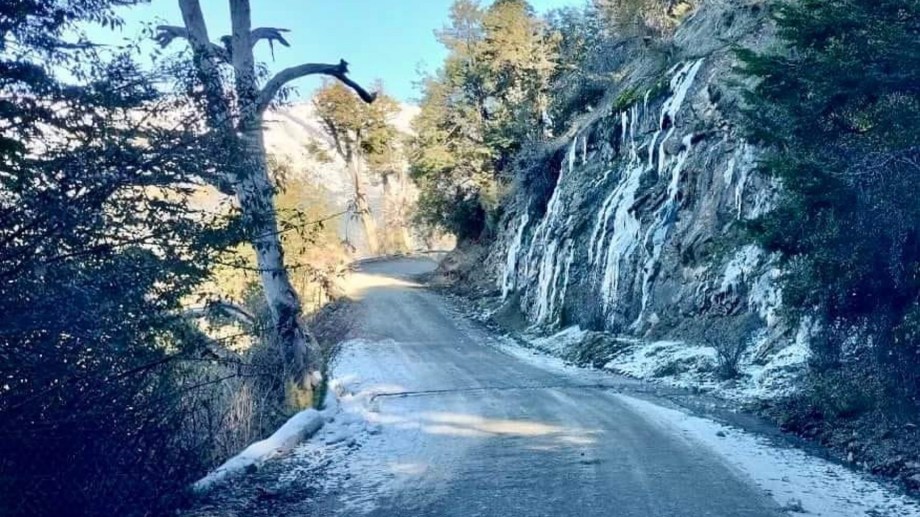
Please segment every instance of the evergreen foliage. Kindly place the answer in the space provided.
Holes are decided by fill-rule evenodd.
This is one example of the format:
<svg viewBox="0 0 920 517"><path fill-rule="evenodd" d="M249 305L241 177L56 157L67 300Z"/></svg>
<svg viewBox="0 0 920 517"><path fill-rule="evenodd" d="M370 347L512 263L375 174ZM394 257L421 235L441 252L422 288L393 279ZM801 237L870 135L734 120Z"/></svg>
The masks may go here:
<svg viewBox="0 0 920 517"><path fill-rule="evenodd" d="M509 166L512 156L525 144L545 137L549 130L550 79L556 67L558 37L524 0L500 0L485 8L470 0L457 0L452 7L449 25L437 34L449 53L444 65L436 74L422 79L421 112L414 122L416 136L411 144L410 162L412 175L421 189L418 218L424 224L450 231L462 239L479 238L494 220L501 192L508 181L501 176Z"/></svg>
<svg viewBox="0 0 920 517"><path fill-rule="evenodd" d="M215 170L213 142L194 132L196 120L175 116L191 110L159 92L152 78L138 70L129 53L106 54L78 36L75 23L118 24L111 8L129 1L17 1L0 3L0 309L3 315L0 352L0 515L145 515L170 506L187 485L210 465L214 435L205 432L208 399L198 395L218 381L215 370L203 368L214 360L209 341L181 315L182 302L208 274L208 263L233 240L233 218L216 218L192 204L193 187ZM55 75L66 66L71 82L64 82Z"/></svg>
<svg viewBox="0 0 920 517"><path fill-rule="evenodd" d="M872 375L889 394L873 400L914 400L920 392L920 317L920 201L915 194L920 183L920 37L920 2L913 0L805 0L781 3L774 12L782 47L762 54L741 50L741 72L757 81L747 95L746 117L751 138L769 149L762 168L781 182L782 194L775 210L753 223L753 230L767 250L779 252L785 261L784 303L800 316L816 316L822 332L814 344L816 375L854 375L853 387L879 384L857 380Z"/></svg>

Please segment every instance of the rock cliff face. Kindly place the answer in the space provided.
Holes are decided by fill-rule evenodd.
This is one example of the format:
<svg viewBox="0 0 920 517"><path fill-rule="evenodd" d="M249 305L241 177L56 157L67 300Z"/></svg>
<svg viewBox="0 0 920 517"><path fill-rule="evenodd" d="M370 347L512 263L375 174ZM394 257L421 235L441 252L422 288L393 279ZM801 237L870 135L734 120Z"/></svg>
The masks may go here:
<svg viewBox="0 0 920 517"><path fill-rule="evenodd" d="M625 65L616 88L560 141L523 165L516 191L506 210L500 236L490 253L490 275L506 306L518 307L532 326L545 332L571 326L652 340L675 339L713 344L710 329L721 329L716 340L748 343L744 362L763 364L797 339L795 329L787 329L780 316L775 261L743 237L742 224L769 209L775 187L756 170L758 150L743 141L737 123L739 95L730 72L736 63L732 45L758 48L770 42L770 30L756 1L711 1L682 24L668 47L642 49Z"/></svg>

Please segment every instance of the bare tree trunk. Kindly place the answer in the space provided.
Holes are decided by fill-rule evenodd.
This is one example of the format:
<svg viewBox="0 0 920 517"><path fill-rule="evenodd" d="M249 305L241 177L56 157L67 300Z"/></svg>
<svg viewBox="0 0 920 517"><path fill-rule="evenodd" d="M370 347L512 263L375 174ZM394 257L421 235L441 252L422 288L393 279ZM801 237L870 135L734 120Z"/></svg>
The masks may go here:
<svg viewBox="0 0 920 517"><path fill-rule="evenodd" d="M311 355L309 334L301 318L301 303L294 289L284 264L283 250L279 236L274 201L274 186L270 183L261 125L241 131L240 138L241 155L247 157L246 174L234 187L242 210L249 224L252 245L254 249L264 296L272 316L275 333L285 355L285 361L292 377L304 389L309 369L314 366Z"/></svg>
<svg viewBox="0 0 920 517"><path fill-rule="evenodd" d="M274 199L275 189L270 180L263 134L262 112L257 109L259 91L256 79L251 39L251 17L249 0L230 0L232 24L231 51L236 90L241 108L238 123L239 155L242 170L238 173L234 188L250 232L264 295L274 323L276 336L285 356L285 362L292 380L302 388L309 388L307 379L312 362L306 328L301 319L301 302L291 283L284 263L283 250L279 236Z"/></svg>
<svg viewBox="0 0 920 517"><path fill-rule="evenodd" d="M406 252L412 251L412 240L409 233L409 220L407 212L409 204L408 193L409 182L406 170L403 165L398 171L399 185L399 198L397 204L397 221L401 238L402 244Z"/></svg>
<svg viewBox="0 0 920 517"><path fill-rule="evenodd" d="M375 256L380 253L380 249L376 223L371 212L367 196L364 190L359 158L353 155L350 161L350 167L352 171L355 197L355 209L360 219L365 235L369 254Z"/></svg>
<svg viewBox="0 0 920 517"><path fill-rule="evenodd" d="M385 228L388 250L394 252L403 253L411 250L409 237L405 217L405 208L406 200L405 193L404 172L399 170L386 173L382 175L385 208L384 209Z"/></svg>
<svg viewBox="0 0 920 517"><path fill-rule="evenodd" d="M394 222L396 215L396 204L393 198L392 173L387 171L379 172L381 179L383 194L383 206L382 210L383 230L382 234L384 242L382 246L385 253L393 253L399 251L394 232Z"/></svg>

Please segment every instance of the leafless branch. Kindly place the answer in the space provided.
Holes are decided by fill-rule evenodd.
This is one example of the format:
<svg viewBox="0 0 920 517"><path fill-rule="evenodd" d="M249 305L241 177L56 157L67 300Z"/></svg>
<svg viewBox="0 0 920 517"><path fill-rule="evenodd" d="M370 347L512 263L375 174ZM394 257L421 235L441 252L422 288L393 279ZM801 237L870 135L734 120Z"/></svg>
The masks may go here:
<svg viewBox="0 0 920 517"><path fill-rule="evenodd" d="M183 312L188 316L193 317L203 317L215 315L221 315L229 317L248 327L254 326L256 322L256 318L244 308L234 303L222 300L212 300L202 307L192 308L187 309Z"/></svg>
<svg viewBox="0 0 920 517"><path fill-rule="evenodd" d="M270 46L273 58L274 56L274 42L277 42L285 47L290 47L289 43L281 34L290 31L287 29L268 27L261 27L253 29L250 33L250 43L253 48L259 40L267 40Z"/></svg>
<svg viewBox="0 0 920 517"><path fill-rule="evenodd" d="M157 32L154 39L161 47L165 48L176 39L182 39L189 40L189 32L185 27L161 25L156 28ZM208 49L212 56L217 58L225 62L230 62L230 57L226 48L216 43L210 43Z"/></svg>
<svg viewBox="0 0 920 517"><path fill-rule="evenodd" d="M258 97L256 108L259 113L264 112L284 85L296 79L310 75L326 75L334 77L356 92L365 103L373 103L378 94L369 92L348 77L348 63L342 59L337 65L310 63L287 68L276 74L263 88Z"/></svg>

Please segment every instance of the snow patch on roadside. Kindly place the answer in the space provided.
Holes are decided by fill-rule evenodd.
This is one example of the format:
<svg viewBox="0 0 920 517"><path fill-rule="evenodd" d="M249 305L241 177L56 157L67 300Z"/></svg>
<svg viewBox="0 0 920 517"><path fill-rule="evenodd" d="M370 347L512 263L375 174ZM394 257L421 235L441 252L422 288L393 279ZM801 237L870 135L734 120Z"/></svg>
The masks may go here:
<svg viewBox="0 0 920 517"><path fill-rule="evenodd" d="M724 381L717 377L718 358L715 348L678 341L647 341L625 338L611 338L611 342L619 343L623 348L611 352L613 358L604 365L604 370L645 381L658 383L677 388L702 390L730 400L745 402L779 399L793 394L807 365L809 354L807 339L797 338L796 342L776 352L766 355L767 359L760 363L754 361L752 356L757 354L757 347L753 347L740 366L739 379ZM564 359L583 346L592 333L574 325L549 336L522 335L529 347L524 346L507 336L500 347L506 352L544 369L571 373L579 368L570 366Z"/></svg>
<svg viewBox="0 0 920 517"><path fill-rule="evenodd" d="M430 402L423 398L396 398L397 404L387 404L389 398L380 396L447 387L443 382L443 366L407 362L404 349L407 345L390 339L379 341L357 339L343 343L331 369L330 389L337 394L333 417L321 432L294 450L279 481L290 486L313 483L321 494L334 494L349 515L373 512L391 494L410 491L423 479L429 487L446 482L444 475L464 448L451 434L443 435L437 432L437 413L431 414ZM452 408L448 401L441 411L449 415ZM436 492L414 495L419 501ZM441 427L452 427L447 423L440 422ZM432 457L419 455L424 450Z"/></svg>
<svg viewBox="0 0 920 517"><path fill-rule="evenodd" d="M342 352L333 372L340 375L329 381L329 391L322 411L307 409L294 415L269 437L254 443L193 484L193 490L206 491L234 476L253 468L258 468L265 462L293 451L295 456L319 456L317 448L339 445L354 446L358 435L373 429L368 422L367 413L375 396L385 393L398 393L406 390L401 385L390 382L394 370L384 368L374 359L373 348L398 346L394 341L374 342L354 340L341 344ZM312 437L311 444L300 445L306 440Z"/></svg>
<svg viewBox="0 0 920 517"><path fill-rule="evenodd" d="M494 340L491 344L503 352L517 358L545 371L567 374L571 374L579 369L567 364L562 358L555 354L534 344L534 348L528 348L523 346L512 338L506 336L499 339Z"/></svg>
<svg viewBox="0 0 920 517"><path fill-rule="evenodd" d="M325 418L324 412L313 409L307 409L296 414L266 439L255 442L203 478L193 484L193 489L197 491L205 491L224 481L229 477L240 473L252 467L257 467L266 461L292 450L295 446L308 437L312 435L323 426Z"/></svg>
<svg viewBox="0 0 920 517"><path fill-rule="evenodd" d="M710 375L717 367L716 350L710 347L693 346L677 341L660 341L637 344L605 365L605 369L611 370L644 380L659 380L673 386L686 388L695 387L711 389L717 387Z"/></svg>
<svg viewBox="0 0 920 517"><path fill-rule="evenodd" d="M693 345L679 341L658 341L654 342L639 342L614 358L605 365L605 369L643 380L661 383L673 387L705 390L726 399L744 402L779 399L793 394L807 365L809 351L806 343L797 342L769 355L761 365L747 355L739 366L739 378L727 381L719 379L717 375L718 360L716 351L713 347Z"/></svg>
<svg viewBox="0 0 920 517"><path fill-rule="evenodd" d="M765 365L753 364L743 365L742 370L745 380L729 389L717 388L716 393L723 397L742 400L772 400L792 396L798 390L807 367L807 362L810 356L810 350L806 343L796 342L771 355L769 360Z"/></svg>
<svg viewBox="0 0 920 517"><path fill-rule="evenodd" d="M874 517L885 516L920 517L920 504L867 476L853 472L842 466L807 454L797 449L779 448L765 439L737 429L619 393L616 397L634 411L659 426L678 433L688 441L705 446L721 457L728 464L766 492L784 508L795 508L799 503L806 514L821 517Z"/></svg>
<svg viewBox="0 0 920 517"><path fill-rule="evenodd" d="M528 335L524 336L528 343L537 348L544 351L558 356L562 356L574 349L583 341L589 333L578 326L571 326L549 336L534 336Z"/></svg>

